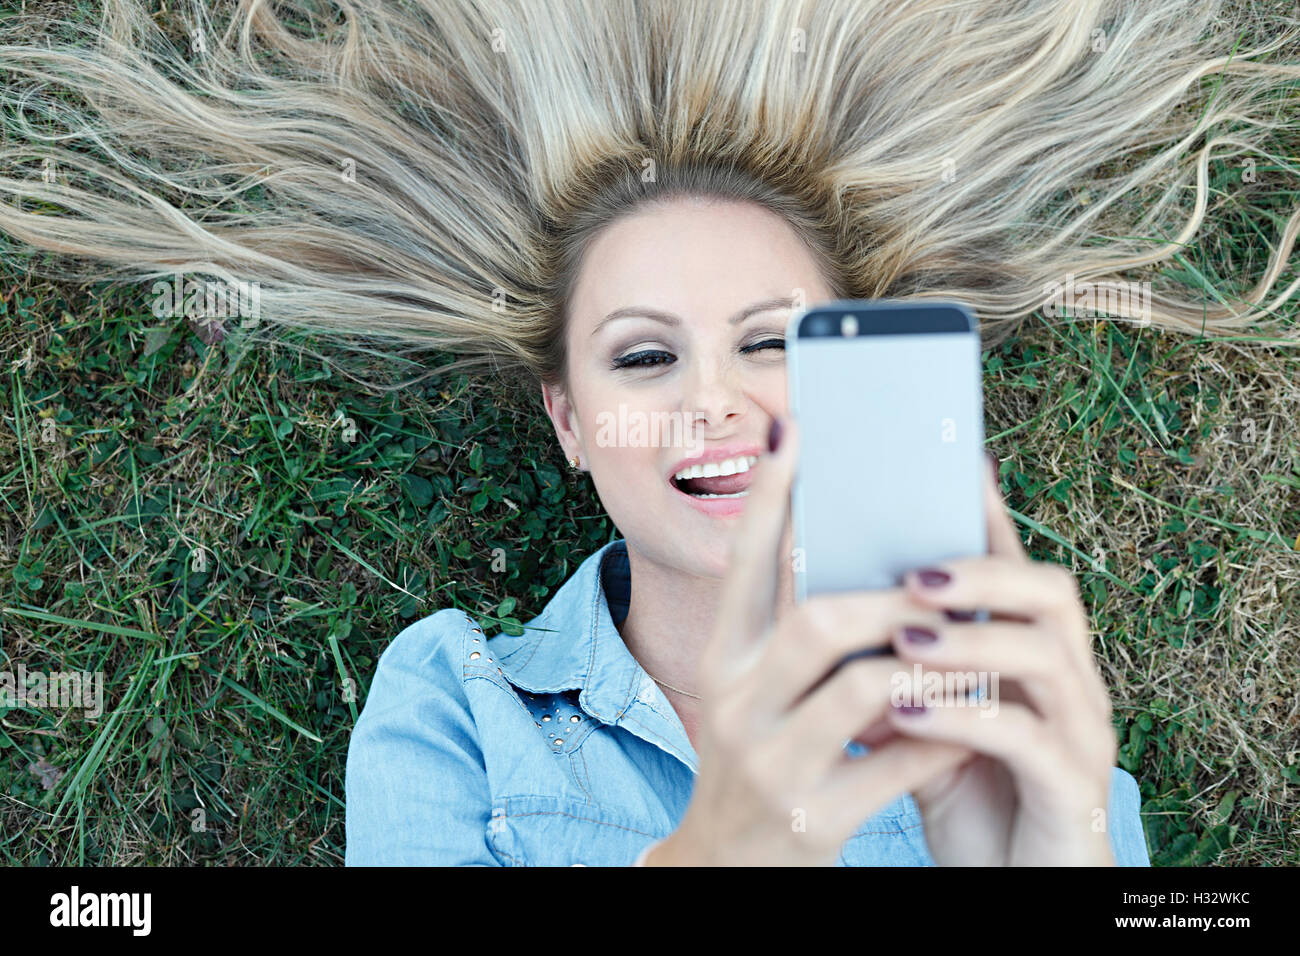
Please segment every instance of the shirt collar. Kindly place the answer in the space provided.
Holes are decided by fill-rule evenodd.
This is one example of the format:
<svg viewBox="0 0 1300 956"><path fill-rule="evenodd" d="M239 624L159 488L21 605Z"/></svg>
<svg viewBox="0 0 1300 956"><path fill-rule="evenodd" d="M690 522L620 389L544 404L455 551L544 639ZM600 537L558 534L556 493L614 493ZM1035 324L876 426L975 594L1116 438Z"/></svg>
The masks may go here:
<svg viewBox="0 0 1300 956"><path fill-rule="evenodd" d="M650 691L644 685L651 680L626 647L614 621L626 618L630 593L630 573L625 539L615 539L587 558L565 582L537 617L525 624L522 636L496 635L492 640L501 669L511 683L533 693L555 693L575 689L580 690L579 702L589 713L607 723L615 723L640 695L642 701Z"/></svg>

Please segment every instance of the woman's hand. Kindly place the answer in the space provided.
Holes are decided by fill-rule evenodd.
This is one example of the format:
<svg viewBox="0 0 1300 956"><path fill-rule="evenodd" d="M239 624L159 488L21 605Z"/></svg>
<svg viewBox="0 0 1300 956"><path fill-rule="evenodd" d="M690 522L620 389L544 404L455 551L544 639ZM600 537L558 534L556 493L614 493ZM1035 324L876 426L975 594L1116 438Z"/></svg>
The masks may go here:
<svg viewBox="0 0 1300 956"><path fill-rule="evenodd" d="M891 682L900 662L888 654L890 634L907 621L939 626L944 614L919 608L904 588L811 598L774 620L779 576L790 574L787 531L791 487L798 450L798 429L788 420L777 450L760 461L731 544L731 556L711 640L703 652L697 679L703 697L698 749L701 764L691 801L677 830L647 855L646 865L832 865L846 841L867 817L907 792L951 770L975 754L967 745L898 737L855 759L844 752L844 743L870 724L888 722ZM846 655L869 648L881 649L883 656L859 658L835 669Z"/></svg>
<svg viewBox="0 0 1300 956"><path fill-rule="evenodd" d="M956 743L975 751L978 756L914 789L932 856L941 865L1115 865L1106 826L1110 780L1117 753L1108 693L1091 657L1089 621L1073 576L1062 567L1030 560L1005 508L990 467L986 483L990 556L939 563L951 580L937 587L925 587L915 571L905 581L919 611L933 611L985 609L993 613L991 621L946 621L935 629L937 641L907 641L902 628L893 637L894 652L907 671L919 663L925 673L982 672L997 676L995 706L951 706L951 700L912 716L891 708L887 723L910 740Z"/></svg>

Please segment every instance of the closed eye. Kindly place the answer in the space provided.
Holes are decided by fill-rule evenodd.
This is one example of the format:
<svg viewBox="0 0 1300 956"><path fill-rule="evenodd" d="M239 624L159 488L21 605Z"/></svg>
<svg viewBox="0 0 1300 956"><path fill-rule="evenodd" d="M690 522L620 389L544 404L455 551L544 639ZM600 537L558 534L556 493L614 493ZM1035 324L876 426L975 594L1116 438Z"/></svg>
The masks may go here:
<svg viewBox="0 0 1300 956"><path fill-rule="evenodd" d="M615 369L642 367L650 367L669 363L677 361L671 354L660 350L644 350L629 355L616 358L611 365ZM670 360L665 362L660 359Z"/></svg>

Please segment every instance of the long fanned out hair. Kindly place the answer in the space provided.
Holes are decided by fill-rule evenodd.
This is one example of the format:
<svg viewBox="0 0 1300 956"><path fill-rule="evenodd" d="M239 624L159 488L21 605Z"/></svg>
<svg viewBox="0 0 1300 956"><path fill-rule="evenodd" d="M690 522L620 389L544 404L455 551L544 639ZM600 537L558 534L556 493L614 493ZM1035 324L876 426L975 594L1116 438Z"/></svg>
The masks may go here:
<svg viewBox="0 0 1300 956"><path fill-rule="evenodd" d="M186 31L162 29L138 0L105 0L98 24L39 17L36 3L0 22L0 237L50 274L149 283L183 273L257 285L268 326L379 341L396 350L430 348L563 384L566 303L586 244L599 228L645 204L683 193L755 201L781 213L813 250L839 296L960 298L976 310L987 341L998 341L1069 281L1102 287L1151 281L1150 324L1208 336L1263 328L1300 342L1275 312L1300 286L1286 281L1300 210L1251 216L1267 251L1218 289L1189 282L1196 269L1161 270L1212 234L1215 211L1229 195L1238 209L1267 183L1300 181L1300 164L1269 144L1300 117L1300 25L1292 2L1240 4L1201 0L345 0L332 3L252 0L182 7ZM1115 319L1147 322L1122 304Z"/></svg>

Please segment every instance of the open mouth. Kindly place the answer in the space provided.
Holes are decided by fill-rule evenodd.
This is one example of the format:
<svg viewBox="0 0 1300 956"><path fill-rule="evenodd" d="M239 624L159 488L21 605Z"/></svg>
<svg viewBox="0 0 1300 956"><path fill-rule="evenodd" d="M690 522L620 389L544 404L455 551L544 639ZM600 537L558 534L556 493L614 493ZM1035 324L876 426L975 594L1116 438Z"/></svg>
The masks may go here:
<svg viewBox="0 0 1300 956"><path fill-rule="evenodd" d="M721 461L697 464L682 470L671 478L671 482L676 489L692 497L701 499L732 498L744 498L748 493L748 487L753 477L749 470L758 462L757 456L746 456L742 455Z"/></svg>

